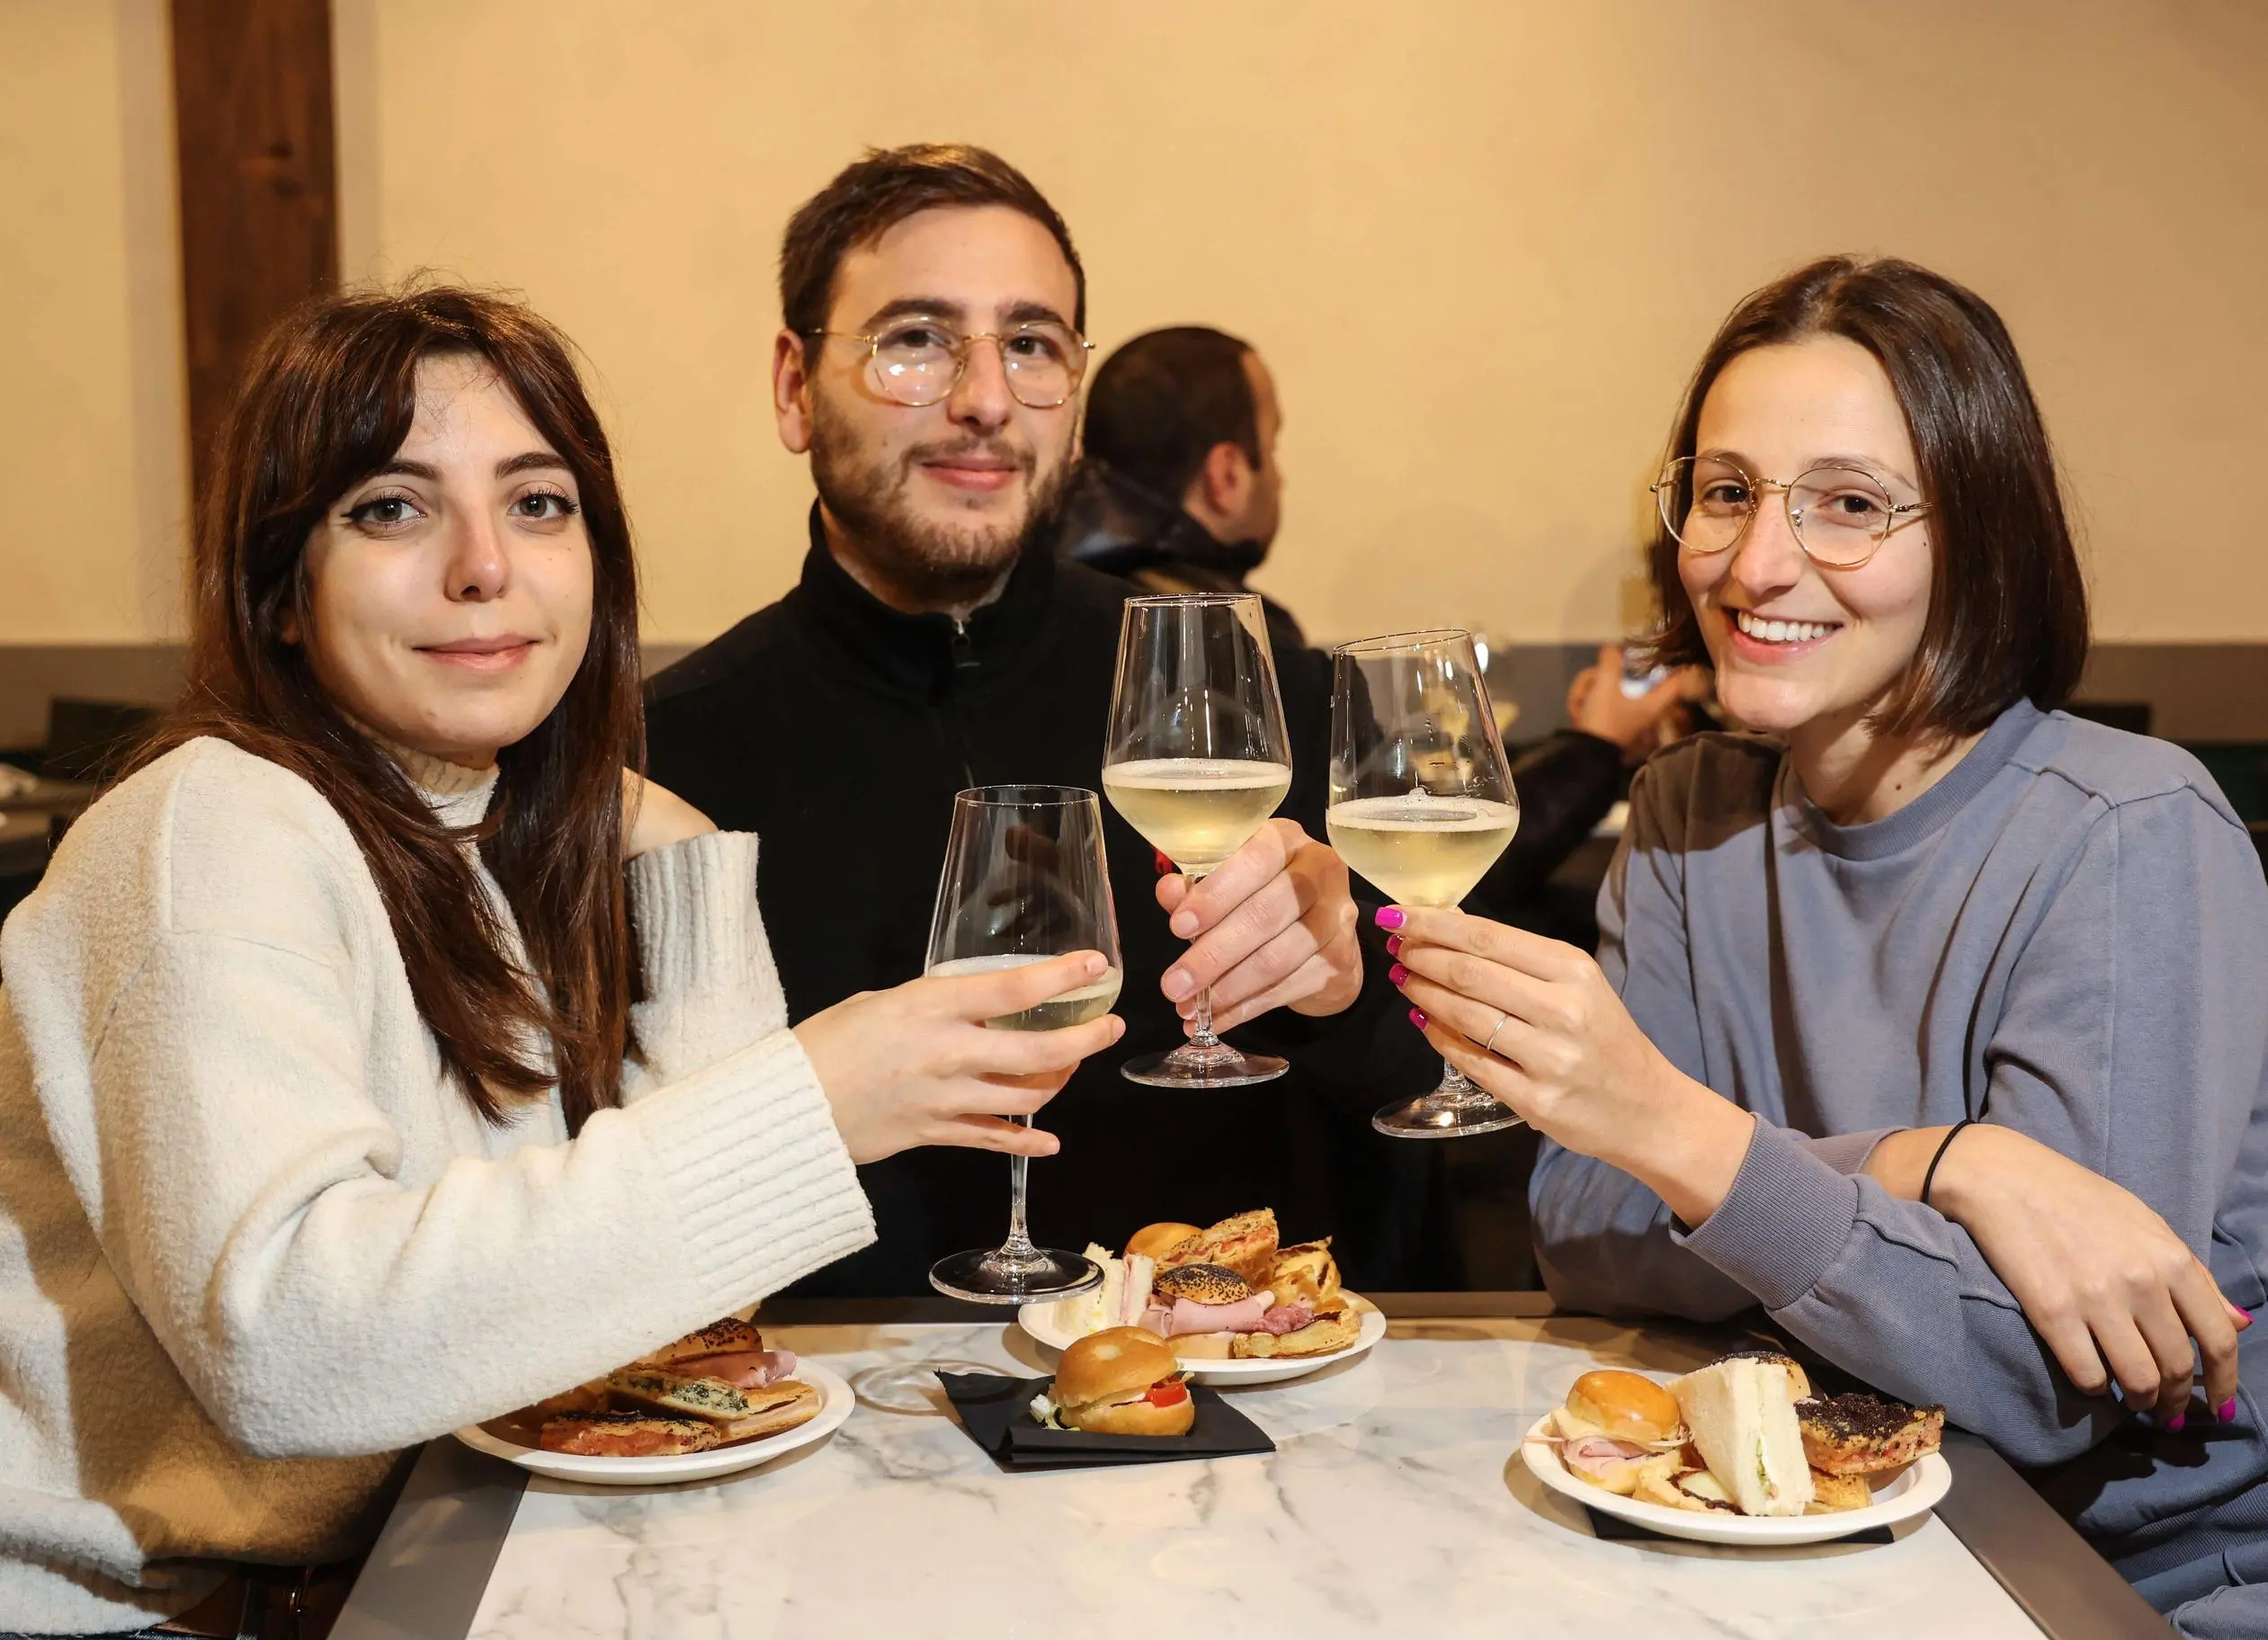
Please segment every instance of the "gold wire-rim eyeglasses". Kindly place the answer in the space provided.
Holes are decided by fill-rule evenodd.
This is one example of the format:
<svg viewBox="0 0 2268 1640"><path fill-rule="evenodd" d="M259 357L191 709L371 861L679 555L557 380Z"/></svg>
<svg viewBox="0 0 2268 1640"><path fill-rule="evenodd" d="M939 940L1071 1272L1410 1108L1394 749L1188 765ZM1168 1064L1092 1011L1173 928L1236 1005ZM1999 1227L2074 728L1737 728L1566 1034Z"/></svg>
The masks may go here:
<svg viewBox="0 0 2268 1640"><path fill-rule="evenodd" d="M1701 546L1690 540L1673 515L1678 490L1702 458L1688 456L1671 460L1647 490L1656 498L1658 517L1683 551L1710 557L1737 548L1753 524L1767 491L1778 491L1795 540L1807 557L1826 569L1856 569L1869 563L1890 536L1930 510L1926 502L1898 504L1892 497L1888 481L1880 474L1849 461L1818 462L1784 481L1755 478L1737 462L1719 455L1706 458L1739 476L1754 497L1740 524L1723 543ZM1853 473L1870 480L1880 493L1887 521L1872 535L1872 546L1863 556L1844 559L1821 557L1804 534L1803 513L1792 502L1792 493L1815 474L1824 472ZM1694 502L1687 495L1688 517Z"/></svg>
<svg viewBox="0 0 2268 1640"><path fill-rule="evenodd" d="M908 407L927 407L942 402L955 391L966 375L969 355L978 342L991 341L1001 356L1004 375L1012 396L1027 408L1053 409L1070 402L1081 387L1088 360L1095 345L1067 325L1036 322L1014 326L1005 333L984 332L960 335L941 322L933 322L933 328L958 340L946 347L956 363L953 374L933 397L911 400L892 390L881 375L880 349L888 335L817 329L800 333L808 337L848 339L866 344L870 376L877 391L891 402ZM1017 336L1041 332L1067 340L1071 349L1063 362L1068 381L1061 396L1034 400L1019 390L1018 373L1005 349Z"/></svg>

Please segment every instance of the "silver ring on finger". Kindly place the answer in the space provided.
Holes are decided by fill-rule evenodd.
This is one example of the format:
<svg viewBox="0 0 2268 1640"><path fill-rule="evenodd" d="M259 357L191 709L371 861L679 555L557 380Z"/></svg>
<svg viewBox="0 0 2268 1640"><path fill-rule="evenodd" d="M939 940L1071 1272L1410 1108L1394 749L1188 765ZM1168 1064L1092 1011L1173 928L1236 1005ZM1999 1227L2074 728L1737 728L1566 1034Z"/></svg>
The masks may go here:
<svg viewBox="0 0 2268 1640"><path fill-rule="evenodd" d="M1494 1056L1494 1043L1497 1036L1509 1021L1508 1014L1500 1014L1498 1021L1490 1033L1484 1046L1484 1053Z"/></svg>

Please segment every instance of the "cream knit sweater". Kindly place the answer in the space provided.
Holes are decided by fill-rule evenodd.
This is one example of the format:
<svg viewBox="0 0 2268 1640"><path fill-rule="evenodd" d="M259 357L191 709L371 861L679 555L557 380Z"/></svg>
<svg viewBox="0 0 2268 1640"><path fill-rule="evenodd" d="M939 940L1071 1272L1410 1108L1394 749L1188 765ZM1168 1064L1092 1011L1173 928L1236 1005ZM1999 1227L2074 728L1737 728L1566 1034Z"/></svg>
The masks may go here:
<svg viewBox="0 0 2268 1640"><path fill-rule="evenodd" d="M598 1375L869 1243L872 1219L814 1074L791 1033L754 897L755 837L711 833L631 861L629 896L647 999L635 1008L623 1109L598 1113L570 1143L555 1099L494 1128L442 1076L375 885L339 816L302 780L228 744L203 739L174 751L104 796L73 828L41 886L0 932L0 1630L82 1632L129 1628L190 1606L217 1582L214 1558L299 1564L344 1555L368 1542L372 1502L403 1448ZM421 762L410 770L446 821L469 825L484 814L494 780Z"/></svg>

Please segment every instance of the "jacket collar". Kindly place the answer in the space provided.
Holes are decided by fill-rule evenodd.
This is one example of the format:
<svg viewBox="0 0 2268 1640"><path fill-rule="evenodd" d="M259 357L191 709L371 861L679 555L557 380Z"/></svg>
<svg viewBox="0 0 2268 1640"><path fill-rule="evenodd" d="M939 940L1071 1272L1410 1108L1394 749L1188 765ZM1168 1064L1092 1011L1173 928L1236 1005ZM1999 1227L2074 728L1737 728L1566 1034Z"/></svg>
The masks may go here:
<svg viewBox="0 0 2268 1640"><path fill-rule="evenodd" d="M960 622L943 612L910 614L893 610L860 584L836 559L826 542L818 505L815 501L808 518L810 543L793 599L814 634L850 663L862 680L892 694L933 702L1004 666L1029 649L1043 630L1054 593L1055 568L1045 541L1026 548L999 597Z"/></svg>

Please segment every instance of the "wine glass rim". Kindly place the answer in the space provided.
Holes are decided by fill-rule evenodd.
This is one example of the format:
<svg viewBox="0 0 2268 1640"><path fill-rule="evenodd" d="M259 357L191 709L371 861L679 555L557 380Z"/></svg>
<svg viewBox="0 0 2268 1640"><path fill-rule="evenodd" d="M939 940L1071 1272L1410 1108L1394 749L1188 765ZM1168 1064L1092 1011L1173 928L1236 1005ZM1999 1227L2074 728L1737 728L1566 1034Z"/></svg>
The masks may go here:
<svg viewBox="0 0 2268 1640"><path fill-rule="evenodd" d="M1462 639L1470 644L1473 640L1472 631L1465 628L1435 628L1390 633L1353 640L1333 646L1333 655L1370 655L1422 648L1445 640Z"/></svg>
<svg viewBox="0 0 2268 1640"><path fill-rule="evenodd" d="M978 807L1069 807L1101 801L1096 792L1085 789L1048 784L1012 783L965 789L956 794L956 802Z"/></svg>
<svg viewBox="0 0 2268 1640"><path fill-rule="evenodd" d="M1238 593L1183 593L1130 596L1124 602L1130 606L1150 608L1226 606L1261 601L1258 593L1247 592Z"/></svg>

